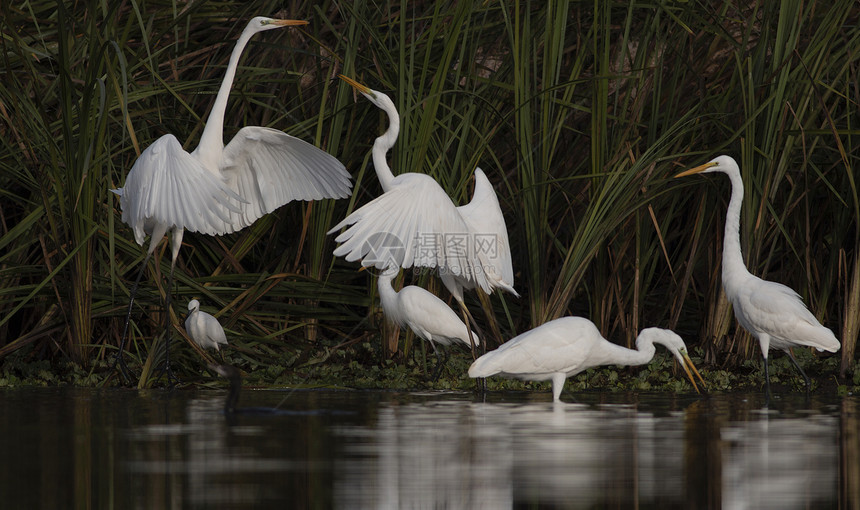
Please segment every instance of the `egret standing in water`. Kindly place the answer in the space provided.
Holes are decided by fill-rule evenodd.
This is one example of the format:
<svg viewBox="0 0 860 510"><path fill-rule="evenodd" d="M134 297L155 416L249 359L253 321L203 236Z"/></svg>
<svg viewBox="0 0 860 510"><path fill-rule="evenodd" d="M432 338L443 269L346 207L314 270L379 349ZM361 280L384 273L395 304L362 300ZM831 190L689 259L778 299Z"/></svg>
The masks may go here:
<svg viewBox="0 0 860 510"><path fill-rule="evenodd" d="M809 379L791 352L791 347L800 346L813 347L820 351L836 352L840 347L840 343L830 329L823 327L805 305L797 293L785 285L764 280L751 274L745 266L739 238L740 218L744 189L739 167L733 158L723 155L695 168L679 173L674 177L681 177L697 173L722 172L728 176L732 185L732 195L727 209L722 254L722 278L723 288L732 305L734 313L739 323L759 341L764 363L764 374L766 386L766 400L770 398L768 367L768 350L772 348L784 350L805 380L807 394L811 388Z"/></svg>
<svg viewBox="0 0 860 510"><path fill-rule="evenodd" d="M597 328L590 320L579 317L563 317L546 323L507 341L498 348L483 355L472 364L468 372L471 378L483 378L497 375L531 381L552 380L553 401L558 402L566 379L592 367L603 365L641 365L652 361L656 351L655 344L662 344L677 358L697 392L699 391L692 373L697 375L704 386L704 382L688 355L685 343L678 335L669 330L657 328L647 328L641 331L636 340L636 350L629 349L610 342L603 338Z"/></svg>
<svg viewBox="0 0 860 510"><path fill-rule="evenodd" d="M173 272L185 229L209 235L223 235L247 227L260 217L293 200L313 200L348 197L351 191L350 175L338 160L315 146L275 129L253 126L241 128L225 148L223 141L223 126L228 99L241 54L251 37L259 32L288 26L305 25L306 21L254 17L246 26L233 49L225 74L197 148L189 154L172 134L164 135L144 150L129 172L123 188L113 190L120 198L123 221L132 227L137 244L143 246L146 234L150 234L150 244L131 291L127 314L118 352L113 365L118 362L123 376L128 378L128 370L122 357L136 291L147 262L162 238L169 232L172 258L165 300L166 320L168 325ZM169 328L167 328L167 355L163 371L172 379L169 362Z"/></svg>
<svg viewBox="0 0 860 510"><path fill-rule="evenodd" d="M430 342L437 359L437 365L431 378L436 379L449 356L447 350L443 360L435 344L446 346L459 342L471 347L470 336L479 345L480 340L475 333L468 330L466 325L446 303L425 289L412 285L403 287L398 293L393 287L393 280L399 272L399 268L389 267L378 278L378 289L384 314L388 320L402 327L409 327L418 337Z"/></svg>
<svg viewBox="0 0 860 510"><path fill-rule="evenodd" d="M458 208L438 183L426 174L407 172L394 176L387 162L386 153L394 146L399 134L400 117L392 101L386 94L371 89L341 74L344 80L387 114L390 123L384 134L376 138L372 151L374 167L384 193L352 213L328 233L350 226L335 239L341 245L334 250L335 256L344 256L347 261L361 260L363 266L384 270L392 264L405 268L416 266L436 268L444 284L458 302L464 314L466 332L471 333L469 314L463 301L463 289L479 287L488 294L499 287L518 296L513 287L513 272L507 230L495 193L482 169L476 169L474 197L469 204Z"/></svg>
<svg viewBox="0 0 860 510"><path fill-rule="evenodd" d="M194 299L188 303L189 313L185 321L185 328L192 340L202 349L213 349L221 354L219 346L228 344L224 330L217 319L213 316L200 310L200 304L198 300Z"/></svg>

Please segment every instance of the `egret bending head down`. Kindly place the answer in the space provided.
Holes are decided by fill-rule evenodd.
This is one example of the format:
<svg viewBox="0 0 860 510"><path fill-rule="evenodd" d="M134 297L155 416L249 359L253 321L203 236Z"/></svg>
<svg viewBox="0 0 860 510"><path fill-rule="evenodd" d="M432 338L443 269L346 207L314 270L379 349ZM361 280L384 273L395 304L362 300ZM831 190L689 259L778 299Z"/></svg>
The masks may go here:
<svg viewBox="0 0 860 510"><path fill-rule="evenodd" d="M558 402L566 379L592 367L603 365L641 365L650 362L656 352L655 343L666 347L678 360L695 389L699 391L693 374L697 375L704 388L704 382L688 355L685 343L678 335L670 330L655 328L646 328L641 331L636 340L636 351L610 342L603 337L592 321L581 317L563 317L546 323L522 334L504 343L497 349L483 355L472 364L468 372L471 378L499 376L535 381L552 380L553 400Z"/></svg>

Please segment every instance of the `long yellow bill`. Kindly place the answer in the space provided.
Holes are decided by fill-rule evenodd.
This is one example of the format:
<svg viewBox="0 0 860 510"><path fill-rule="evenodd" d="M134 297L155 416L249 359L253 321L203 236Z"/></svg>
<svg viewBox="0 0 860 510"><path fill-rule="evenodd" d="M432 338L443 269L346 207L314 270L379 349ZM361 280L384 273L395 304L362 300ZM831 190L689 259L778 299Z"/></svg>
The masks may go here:
<svg viewBox="0 0 860 510"><path fill-rule="evenodd" d="M676 178L687 176L707 170L707 169L717 165L717 163L712 161L688 170L682 172L674 176Z"/></svg>
<svg viewBox="0 0 860 510"><path fill-rule="evenodd" d="M270 24L280 26L296 26L307 25L309 22L305 20L295 20L279 19L274 20L270 20L265 24Z"/></svg>
<svg viewBox="0 0 860 510"><path fill-rule="evenodd" d="M693 376L693 372L697 376L702 385L703 390L706 386L705 382L686 352L681 352L682 356L684 360L683 367L689 379L698 393L700 393L699 389Z"/></svg>
<svg viewBox="0 0 860 510"><path fill-rule="evenodd" d="M339 77L344 81L353 87L360 92L367 94L373 94L370 88L342 74L339 74Z"/></svg>

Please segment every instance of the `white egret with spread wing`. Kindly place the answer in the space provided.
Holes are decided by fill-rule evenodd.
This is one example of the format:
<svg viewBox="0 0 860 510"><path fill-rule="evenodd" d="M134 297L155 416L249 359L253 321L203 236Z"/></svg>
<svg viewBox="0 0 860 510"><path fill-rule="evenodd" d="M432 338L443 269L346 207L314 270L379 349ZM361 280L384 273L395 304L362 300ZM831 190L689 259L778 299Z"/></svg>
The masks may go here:
<svg viewBox="0 0 860 510"><path fill-rule="evenodd" d="M636 340L636 350L626 348L604 339L597 328L590 320L580 317L563 317L548 322L522 334L502 344L498 349L488 352L476 360L467 372L471 378L483 378L496 375L524 380L539 381L552 380L553 401L558 402L566 379L589 368L604 365L641 365L652 361L656 351L655 344L662 344L677 358L697 392L698 388L692 373L697 375L704 388L704 382L688 355L685 343L678 335L669 330L657 328L647 328L641 331Z"/></svg>
<svg viewBox="0 0 860 510"><path fill-rule="evenodd" d="M488 294L498 287L517 295L513 287L513 271L506 227L495 193L481 168L475 170L475 189L472 202L458 208L438 183L428 175L412 172L405 172L395 176L387 163L386 154L396 142L400 128L400 117L394 104L386 94L371 89L341 74L344 80L387 114L390 126L375 140L372 151L374 167L384 193L355 211L332 229L330 234L348 226L335 240L340 244L333 253L350 261L361 260L362 266L384 270L391 265L407 268L415 266L437 268L442 281L458 302L465 316L470 316L463 301L463 289L479 287ZM466 318L467 333L472 331Z"/></svg>
<svg viewBox="0 0 860 510"><path fill-rule="evenodd" d="M722 254L722 278L723 288L732 305L735 316L740 324L759 341L764 363L764 372L766 387L766 399L770 397L768 369L768 352L770 348L784 350L803 377L808 392L810 388L809 379L790 351L791 347L800 346L814 347L820 351L834 352L840 348L840 343L831 330L823 326L807 308L798 294L787 286L759 278L751 274L744 263L739 234L740 218L744 189L739 167L733 158L723 155L695 168L679 173L674 177L681 177L697 173L722 172L728 176L732 185L732 192L726 215Z"/></svg>
<svg viewBox="0 0 860 510"><path fill-rule="evenodd" d="M313 200L348 197L351 192L350 175L339 161L319 148L276 129L252 126L242 128L225 147L223 140L223 126L228 99L241 54L251 37L258 32L289 26L304 25L306 21L255 17L246 26L233 49L225 74L197 148L189 154L172 134L164 135L144 150L129 172L124 187L113 191L119 195L123 221L132 227L136 242L143 246L146 234L150 234L150 244L132 289L124 328L114 366L118 359L123 376L128 377L123 355L135 293L150 256L165 234L170 233L172 259L165 301L166 319L168 323L173 272L185 229L209 235L223 235L247 227L260 217L293 200ZM167 328L167 356L164 365L168 378L172 379L169 363L169 328Z"/></svg>
<svg viewBox="0 0 860 510"><path fill-rule="evenodd" d="M393 288L393 280L399 272L399 268L389 266L378 278L378 289L384 314L387 319L401 327L409 327L418 337L430 342L437 359L437 365L432 378L436 379L448 357L447 350L443 360L435 344L447 346L458 342L471 347L470 335L480 345L480 340L474 332L469 332L466 325L446 303L436 296L423 288L414 285L404 286L399 292Z"/></svg>

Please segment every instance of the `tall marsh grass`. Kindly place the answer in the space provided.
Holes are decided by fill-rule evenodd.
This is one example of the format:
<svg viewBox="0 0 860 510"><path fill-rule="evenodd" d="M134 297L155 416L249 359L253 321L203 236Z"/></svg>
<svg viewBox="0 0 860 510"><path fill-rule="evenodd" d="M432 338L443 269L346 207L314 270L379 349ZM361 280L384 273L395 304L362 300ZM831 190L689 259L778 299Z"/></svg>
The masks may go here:
<svg viewBox="0 0 860 510"><path fill-rule="evenodd" d="M30 359L69 359L96 368L116 350L130 284L144 253L120 218L119 203L107 190L121 185L138 152L164 133L173 133L190 148L196 145L235 38L252 15L309 19L309 26L260 35L249 44L233 88L225 124L226 138L245 124L272 126L316 144L341 159L356 179L351 200L289 204L237 234L217 238L187 233L177 269L173 324L181 326L185 303L195 296L222 321L235 348L232 361L247 369L275 365L289 369L326 359L329 351L381 334L373 281L353 265L332 258L333 240L324 233L339 219L380 193L369 157L372 141L388 122L375 107L334 78L342 72L390 95L402 115L401 137L389 156L393 171L431 174L459 204L470 200L469 178L477 165L485 170L496 189L507 221L520 299L505 295L467 301L481 321L507 338L563 314L590 316L610 340L630 345L640 328L653 325L675 328L713 364L727 367L758 354L758 347L735 323L719 282L720 252L728 183L716 177L671 181L674 173L725 152L740 162L746 186L741 235L750 271L796 288L819 319L842 339L842 374L851 369L860 322L860 208L857 189L860 8L853 2L620 2L514 1L312 2L236 1L182 3L132 0L128 2L6 2L0 9L3 59L0 110L0 358L15 353ZM162 245L140 288L129 355L137 366L150 366L161 357L163 276L170 266ZM388 335L385 354L401 361L411 353L411 338ZM198 371L197 355L183 344L177 355L183 371ZM406 276L443 293L431 273Z"/></svg>

